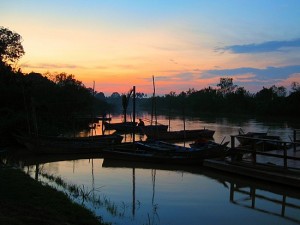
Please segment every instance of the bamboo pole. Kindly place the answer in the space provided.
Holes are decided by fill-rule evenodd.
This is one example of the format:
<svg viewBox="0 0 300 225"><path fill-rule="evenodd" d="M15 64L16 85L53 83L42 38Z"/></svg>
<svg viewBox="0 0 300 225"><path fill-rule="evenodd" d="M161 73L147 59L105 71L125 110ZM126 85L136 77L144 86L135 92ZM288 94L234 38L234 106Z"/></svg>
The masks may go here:
<svg viewBox="0 0 300 225"><path fill-rule="evenodd" d="M137 87L133 86L133 144L135 141L135 127L136 129L135 124L136 126L135 122L136 116L135 117L136 111L136 88Z"/></svg>

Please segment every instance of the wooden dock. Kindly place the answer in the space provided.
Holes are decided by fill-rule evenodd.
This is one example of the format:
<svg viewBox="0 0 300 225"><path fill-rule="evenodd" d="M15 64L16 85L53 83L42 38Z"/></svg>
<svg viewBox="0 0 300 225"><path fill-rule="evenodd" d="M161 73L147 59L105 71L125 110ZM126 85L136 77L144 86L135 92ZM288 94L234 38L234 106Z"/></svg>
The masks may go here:
<svg viewBox="0 0 300 225"><path fill-rule="evenodd" d="M295 142L280 142L282 148L270 151L261 151L255 148L255 144L250 148L236 147L233 145L234 152L240 157L229 157L223 160L205 160L203 164L206 167L243 176L280 184L300 188L300 148L299 143ZM231 139L235 138L233 135Z"/></svg>

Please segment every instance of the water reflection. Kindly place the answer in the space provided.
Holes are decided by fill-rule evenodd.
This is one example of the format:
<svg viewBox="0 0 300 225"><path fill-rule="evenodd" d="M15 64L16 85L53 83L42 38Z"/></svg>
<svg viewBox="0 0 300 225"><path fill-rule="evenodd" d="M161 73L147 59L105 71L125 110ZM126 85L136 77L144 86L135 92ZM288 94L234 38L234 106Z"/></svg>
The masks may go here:
<svg viewBox="0 0 300 225"><path fill-rule="evenodd" d="M254 210L263 213L269 214L269 215L281 217L287 220L295 223L300 224L300 194L298 190L284 186L271 184L268 182L263 182L248 178L249 179L243 179L239 176L229 175L225 173L220 175L220 173L216 174L212 171L204 173L213 177L217 176L221 176L230 188L230 194L229 198L230 202L238 206Z"/></svg>
<svg viewBox="0 0 300 225"><path fill-rule="evenodd" d="M219 143L225 138L224 142L225 141L230 141L230 135L237 135L240 128L243 128L247 133L248 131L255 132L268 132L269 135L277 135L281 137L283 141L289 141L293 136L293 129L300 126L299 120L289 120L285 119L281 120L278 118L274 119L270 118L262 118L238 117L227 117L206 115L204 114L197 116L185 116L185 122L183 122L183 117L174 115L170 117L167 115L158 115L157 119L160 124L169 125L169 129L172 131L179 130L188 129L201 129L205 128L215 130L214 140ZM135 118L141 118L147 123L148 118L152 116L145 112L139 112ZM99 122L96 127L94 134L102 134L103 129L101 121ZM113 115L111 122L114 123L122 121L122 115ZM145 135L137 134L136 133L135 140L146 140L147 138ZM124 138L123 141L131 141L133 138L131 134L123 134ZM86 131L79 134L81 136L86 136L90 135L91 131ZM115 131L106 131L103 133L108 134ZM183 142L179 142L177 143L183 145ZM188 146L189 142L186 143Z"/></svg>
<svg viewBox="0 0 300 225"><path fill-rule="evenodd" d="M247 208L250 208L257 211L285 218L286 219L295 222L300 223L298 216L300 212L300 203L296 204L292 203L294 199L287 199L290 197L285 193L278 193L270 192L267 194L264 193L264 190L258 189L252 186L240 187L237 184L231 183L230 188L230 201L234 204ZM298 210L298 213L295 215L288 215L287 211L292 210ZM273 205L274 203L275 207L266 207L267 204ZM271 195L275 195L273 197L266 197ZM261 202L265 202L264 204L257 204ZM274 210L278 205L278 209ZM298 197L299 200L299 196Z"/></svg>
<svg viewBox="0 0 300 225"><path fill-rule="evenodd" d="M15 165L22 167L24 171L40 181L48 184L64 192L74 201L84 205L107 221L119 224L199 224L201 220L205 224L253 224L254 220L258 224L300 224L300 194L297 190L268 183L231 175L201 168L184 166L183 167L135 162L128 162L108 159L104 159L99 155L91 155L57 156L52 155L47 161L46 156L30 156L19 158L10 158Z"/></svg>
<svg viewBox="0 0 300 225"><path fill-rule="evenodd" d="M136 162L127 162L103 159L101 154L65 155L55 155L35 156L23 154L1 156L1 162L20 167L34 178L46 183L68 194L73 201L83 204L106 221L116 224L130 224L134 225L149 224L173 225L180 224L241 224L245 225L260 224L300 224L300 200L299 191L280 186L207 170L202 168L170 166L161 164L148 164ZM238 134L238 130L241 126L246 132L250 131L257 132L269 130L270 135L278 135L289 142L289 137L293 134L292 123L275 120L268 121L246 118L204 117L186 117L186 129L194 129L205 128L215 130L214 140L219 143L226 137L225 141L230 141L230 135ZM173 116L170 122L171 130L183 130L182 117ZM159 115L157 120L163 124L169 124L169 116ZM132 141L132 134L124 134L124 140ZM102 126L96 126L95 134L101 134ZM136 118L143 118L149 115L140 113ZM147 138L142 135L134 137L137 140ZM88 132L81 132L80 136L89 136ZM111 121L119 123L118 116ZM296 121L293 126L299 126L299 121Z"/></svg>

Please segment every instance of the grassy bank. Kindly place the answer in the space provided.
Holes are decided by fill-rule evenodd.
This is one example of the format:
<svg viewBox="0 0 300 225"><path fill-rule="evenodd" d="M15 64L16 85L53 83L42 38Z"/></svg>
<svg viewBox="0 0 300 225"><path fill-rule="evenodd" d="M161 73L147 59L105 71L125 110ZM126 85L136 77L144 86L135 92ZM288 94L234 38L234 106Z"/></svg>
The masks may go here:
<svg viewBox="0 0 300 225"><path fill-rule="evenodd" d="M17 169L5 168L0 168L0 224L11 225L29 225L33 224L46 225L99 225L103 224L96 217L93 213L81 206L70 201L66 195L50 187L42 185Z"/></svg>

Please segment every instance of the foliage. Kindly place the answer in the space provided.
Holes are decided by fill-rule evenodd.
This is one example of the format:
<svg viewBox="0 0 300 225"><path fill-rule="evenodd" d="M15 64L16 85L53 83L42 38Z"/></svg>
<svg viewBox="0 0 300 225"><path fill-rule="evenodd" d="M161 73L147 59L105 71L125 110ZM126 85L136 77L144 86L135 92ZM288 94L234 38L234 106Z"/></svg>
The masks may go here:
<svg viewBox="0 0 300 225"><path fill-rule="evenodd" d="M298 82L292 82L291 86L292 92L300 92L300 83Z"/></svg>
<svg viewBox="0 0 300 225"><path fill-rule="evenodd" d="M7 64L10 62L15 62L25 54L25 52L21 43L22 41L22 37L18 34L13 32L8 29L1 26L0 29L0 61L3 63Z"/></svg>
<svg viewBox="0 0 300 225"><path fill-rule="evenodd" d="M0 96L1 104L0 111L4 113L7 118L11 119L4 124L0 124L0 133L20 129L29 132L38 132L42 134L57 134L65 131L79 128L83 125L87 126L87 124L82 124L76 119L80 116L93 115L91 114L102 113L108 108L108 104L104 101L94 97L92 91L84 86L80 81L76 80L74 76L63 73L57 74L46 74L46 76L33 72L28 74L24 74L20 72L14 72L9 65L2 65L0 68Z"/></svg>
<svg viewBox="0 0 300 225"><path fill-rule="evenodd" d="M226 77L224 78L220 78L220 83L216 85L221 88L218 90L224 95L225 95L229 94L233 92L237 86L238 85L233 85L233 78Z"/></svg>
<svg viewBox="0 0 300 225"><path fill-rule="evenodd" d="M297 116L300 112L300 87L299 83L295 82L292 83L292 92L287 97L287 91L285 87L281 86L276 86L274 85L268 88L265 87L255 94L252 94L243 87L239 87L233 84L233 78L221 78L217 88L208 87L201 90L190 89L186 92L182 92L178 95L173 91L161 97L157 97L156 102L157 108L168 113L171 109L180 113L184 110L185 113L225 113L273 116ZM143 109L150 110L149 106L151 105L151 98L146 101L142 101L142 105Z"/></svg>
<svg viewBox="0 0 300 225"><path fill-rule="evenodd" d="M127 110L129 103L130 98L133 92L133 89L131 89L127 94L126 96L126 94L122 94L121 96L122 100L122 106L123 110L124 122L126 122L127 116Z"/></svg>

